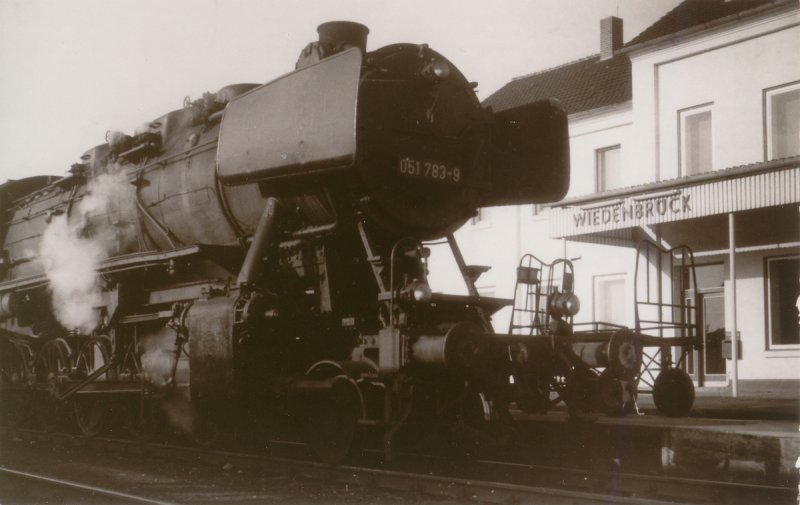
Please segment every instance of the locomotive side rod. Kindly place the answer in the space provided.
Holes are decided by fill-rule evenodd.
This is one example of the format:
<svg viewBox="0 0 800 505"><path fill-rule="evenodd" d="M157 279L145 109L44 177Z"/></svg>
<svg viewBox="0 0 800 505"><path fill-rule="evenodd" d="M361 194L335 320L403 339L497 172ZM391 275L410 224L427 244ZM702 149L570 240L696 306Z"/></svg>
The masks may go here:
<svg viewBox="0 0 800 505"><path fill-rule="evenodd" d="M75 394L89 384L95 381L99 377L106 373L114 367L116 366L116 359L113 355L106 364L96 370L80 382L65 392L56 396L57 401L62 401L67 399Z"/></svg>

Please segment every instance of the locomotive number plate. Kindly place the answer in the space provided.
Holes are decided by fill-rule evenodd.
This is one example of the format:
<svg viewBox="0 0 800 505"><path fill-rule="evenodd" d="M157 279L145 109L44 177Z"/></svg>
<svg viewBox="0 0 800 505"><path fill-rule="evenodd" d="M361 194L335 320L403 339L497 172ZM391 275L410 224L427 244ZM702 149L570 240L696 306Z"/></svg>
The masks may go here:
<svg viewBox="0 0 800 505"><path fill-rule="evenodd" d="M443 183L456 185L461 183L463 174L460 168L446 163L427 160L418 159L410 157L404 157L399 160L398 171L402 176L439 182Z"/></svg>

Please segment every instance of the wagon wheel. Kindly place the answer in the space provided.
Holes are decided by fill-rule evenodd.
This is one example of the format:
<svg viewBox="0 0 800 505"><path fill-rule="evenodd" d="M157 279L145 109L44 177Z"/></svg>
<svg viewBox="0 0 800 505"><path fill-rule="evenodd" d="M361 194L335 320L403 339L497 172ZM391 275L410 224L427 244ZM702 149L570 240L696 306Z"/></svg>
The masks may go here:
<svg viewBox="0 0 800 505"><path fill-rule="evenodd" d="M28 358L26 350L3 338L0 342L0 387L2 391L0 395L0 415L3 423L9 426L17 426L24 422L29 413L28 392L25 388L29 376L28 363Z"/></svg>
<svg viewBox="0 0 800 505"><path fill-rule="evenodd" d="M64 403L56 398L61 383L67 376L69 372L69 349L65 341L61 339L57 339L46 342L36 354L34 368L37 386L43 389L38 390L34 407L37 418L42 428L49 432L58 427L63 416Z"/></svg>
<svg viewBox="0 0 800 505"><path fill-rule="evenodd" d="M675 417L685 416L690 412L695 398L695 392L693 383L690 376L683 370L679 368L665 368L656 378L653 388L653 398L656 408L666 416Z"/></svg>
<svg viewBox="0 0 800 505"><path fill-rule="evenodd" d="M83 435L90 437L95 435L103 429L109 417L110 412L109 407L103 396L79 393L74 395L71 403L75 422L77 427ZM108 363L110 358L108 338L104 337L89 337L81 345L76 356L72 377L76 380L82 380ZM97 377L97 381L113 380L115 376L114 370L110 370Z"/></svg>
<svg viewBox="0 0 800 505"><path fill-rule="evenodd" d="M341 382L334 385L330 391L320 393L308 420L308 443L320 461L329 464L339 464L353 454L358 444L358 435L359 401L356 393L350 385L345 382Z"/></svg>

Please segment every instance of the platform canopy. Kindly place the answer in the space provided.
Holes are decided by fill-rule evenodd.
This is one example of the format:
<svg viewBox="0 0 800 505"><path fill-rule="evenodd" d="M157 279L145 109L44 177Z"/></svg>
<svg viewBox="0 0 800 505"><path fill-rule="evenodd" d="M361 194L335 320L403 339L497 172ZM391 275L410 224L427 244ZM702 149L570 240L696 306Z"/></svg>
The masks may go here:
<svg viewBox="0 0 800 505"><path fill-rule="evenodd" d="M725 251L729 242L728 215L735 214L737 225L736 248L800 247L800 211L800 156L778 160L758 163L578 197L569 198L553 206L550 224L550 237L584 242L634 247L641 239L658 237L668 244L688 244L696 251Z"/></svg>

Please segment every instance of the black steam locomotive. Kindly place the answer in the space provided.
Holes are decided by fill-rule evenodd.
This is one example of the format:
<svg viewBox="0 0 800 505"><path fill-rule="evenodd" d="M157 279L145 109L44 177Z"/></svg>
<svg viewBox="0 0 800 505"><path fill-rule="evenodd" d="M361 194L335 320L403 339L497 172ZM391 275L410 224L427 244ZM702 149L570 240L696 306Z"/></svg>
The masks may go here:
<svg viewBox="0 0 800 505"><path fill-rule="evenodd" d="M508 358L508 343L493 332L489 317L507 302L480 296L473 284L482 269L466 265L451 234L481 207L555 201L565 195L569 182L567 121L557 102L546 101L497 113L482 108L470 83L450 61L425 45L397 44L366 51L367 28L355 22L332 22L319 26L319 39L303 49L295 70L266 84L235 84L199 98L140 127L133 135L109 131L106 142L87 151L66 177L30 177L0 185L0 358L3 411L7 423L34 417L47 428L68 416L85 435L102 430L112 412L122 413L133 430L148 431L157 399L181 393L189 395L196 424L225 426L281 412L310 423L309 440L321 459L334 462L346 456L358 432L371 426L382 432L387 452L399 428L419 420L491 422L514 400L514 361ZM427 281L429 250L421 241L446 239L467 286L468 296L432 293Z"/></svg>

